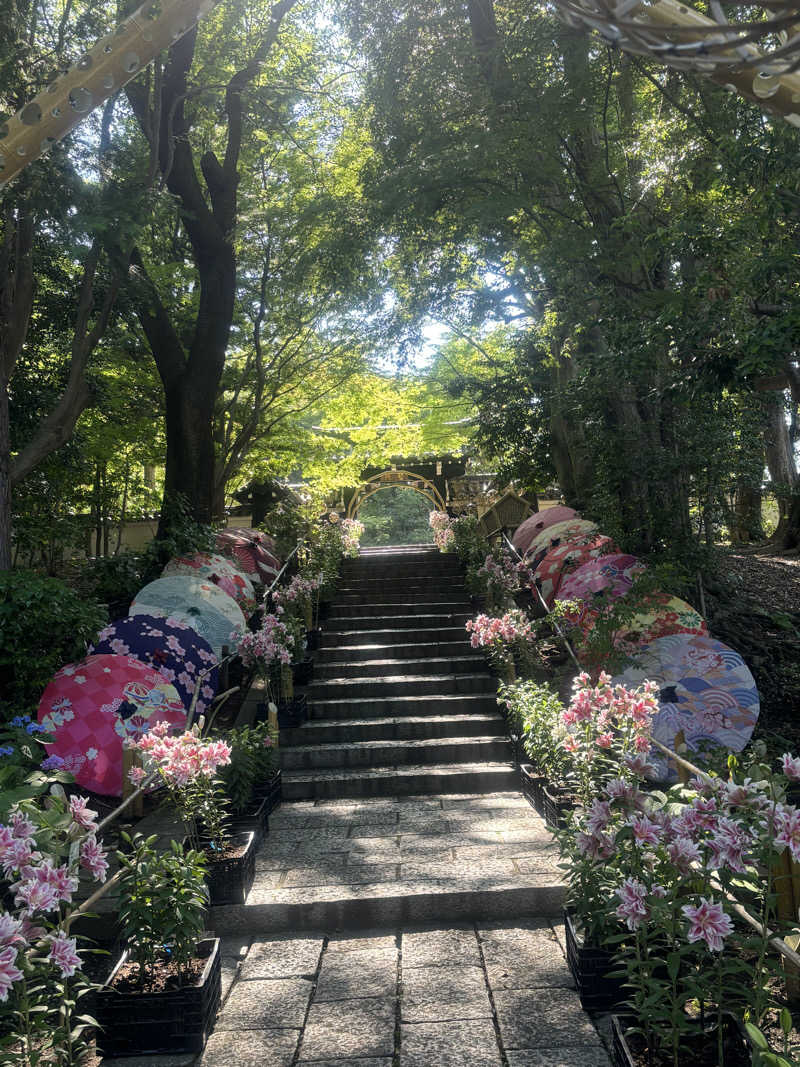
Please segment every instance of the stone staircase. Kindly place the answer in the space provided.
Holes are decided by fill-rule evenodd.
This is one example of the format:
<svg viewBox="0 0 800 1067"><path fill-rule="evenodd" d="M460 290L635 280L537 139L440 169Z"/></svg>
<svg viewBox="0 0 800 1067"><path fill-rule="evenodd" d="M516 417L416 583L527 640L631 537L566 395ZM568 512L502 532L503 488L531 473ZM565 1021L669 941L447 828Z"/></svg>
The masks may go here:
<svg viewBox="0 0 800 1067"><path fill-rule="evenodd" d="M516 777L496 700L496 682L480 654L471 649L464 626L472 613L457 558L433 550L413 548L363 550L358 558L344 563L341 587L325 628L313 682L307 689L311 719L300 728L281 732L284 800L303 800L456 793L493 793L516 788Z"/></svg>

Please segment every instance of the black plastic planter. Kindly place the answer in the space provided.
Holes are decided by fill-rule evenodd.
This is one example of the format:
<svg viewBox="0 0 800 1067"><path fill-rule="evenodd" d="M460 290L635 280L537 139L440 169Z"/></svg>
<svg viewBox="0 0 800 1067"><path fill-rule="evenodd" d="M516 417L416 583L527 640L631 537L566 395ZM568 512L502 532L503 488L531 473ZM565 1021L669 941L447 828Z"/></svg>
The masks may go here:
<svg viewBox="0 0 800 1067"><path fill-rule="evenodd" d="M519 769L520 777L520 785L522 793L539 815L543 817L543 804L542 791L544 779L541 775L536 774L534 768L529 764L522 764Z"/></svg>
<svg viewBox="0 0 800 1067"><path fill-rule="evenodd" d="M312 658L308 657L299 663L292 665L293 678L296 685L306 685L310 683L313 675L314 662Z"/></svg>
<svg viewBox="0 0 800 1067"><path fill-rule="evenodd" d="M723 1019L725 1038L725 1064L731 1067L753 1064L753 1052L740 1021L731 1014L725 1013ZM634 1024L634 1017L611 1015L611 1056L613 1067L638 1067L640 1060L635 1057L627 1040L625 1030ZM697 1057L692 1047L687 1047L681 1060L687 1064L697 1064Z"/></svg>
<svg viewBox="0 0 800 1067"><path fill-rule="evenodd" d="M306 631L306 645L308 651L315 651L319 649L321 645L321 640L322 632L321 628L317 628Z"/></svg>
<svg viewBox="0 0 800 1067"><path fill-rule="evenodd" d="M97 1050L103 1057L148 1056L202 1052L215 1023L221 1000L221 959L219 938L198 942L197 955L206 957L206 964L196 985L156 993L118 992L109 986L127 959L127 951L120 959L112 972L107 985L96 993L94 1013L100 1027L97 1033Z"/></svg>
<svg viewBox="0 0 800 1067"><path fill-rule="evenodd" d="M239 834L251 832L254 834L254 849L258 849L269 832L269 813L267 796L256 796L250 811L234 816L232 820L232 829L235 834Z"/></svg>
<svg viewBox="0 0 800 1067"><path fill-rule="evenodd" d="M265 799L266 804L266 814L268 815L281 803L282 795L282 781L281 772L279 769L272 779L265 783L257 785L255 791L256 797Z"/></svg>
<svg viewBox="0 0 800 1067"><path fill-rule="evenodd" d="M208 863L206 879L209 890L211 906L243 905L255 879L255 862L256 850L254 833L251 831L245 834L234 834L230 837L232 842L246 845L244 853L231 859Z"/></svg>
<svg viewBox="0 0 800 1067"><path fill-rule="evenodd" d="M582 1006L586 1011L598 1013L610 1011L625 999L624 977L610 977L608 973L614 969L614 954L610 950L597 946L586 945L580 938L576 930L572 913L565 909L564 920L567 962L575 982Z"/></svg>
<svg viewBox="0 0 800 1067"><path fill-rule="evenodd" d="M558 790L553 787L548 783L542 785L542 814L548 826L553 829L562 829L566 827L568 814L575 808L571 800L561 795Z"/></svg>

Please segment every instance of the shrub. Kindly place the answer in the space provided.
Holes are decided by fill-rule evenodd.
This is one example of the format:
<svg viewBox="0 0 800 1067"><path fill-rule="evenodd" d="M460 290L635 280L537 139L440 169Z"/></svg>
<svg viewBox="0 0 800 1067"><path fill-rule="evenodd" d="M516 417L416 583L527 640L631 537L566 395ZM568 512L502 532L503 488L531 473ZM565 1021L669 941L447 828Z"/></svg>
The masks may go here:
<svg viewBox="0 0 800 1067"><path fill-rule="evenodd" d="M55 672L65 664L83 658L86 648L106 621L103 609L96 601L83 598L62 581L23 571L0 572L0 688L15 709L14 714L35 708L43 690Z"/></svg>
<svg viewBox="0 0 800 1067"><path fill-rule="evenodd" d="M125 614L130 603L143 585L143 576L144 560L142 556L126 551L115 556L94 558L88 561L81 580L81 586L85 592L102 603L108 605L110 618L117 618Z"/></svg>

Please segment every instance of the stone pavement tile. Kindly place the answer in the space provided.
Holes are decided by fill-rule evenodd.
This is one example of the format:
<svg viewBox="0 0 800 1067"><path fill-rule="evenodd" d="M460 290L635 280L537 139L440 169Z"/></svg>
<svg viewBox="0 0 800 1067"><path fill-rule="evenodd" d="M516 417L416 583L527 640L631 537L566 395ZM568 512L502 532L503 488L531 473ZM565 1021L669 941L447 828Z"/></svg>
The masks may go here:
<svg viewBox="0 0 800 1067"><path fill-rule="evenodd" d="M600 1045L600 1039L589 1018L582 1010L577 993L570 990L553 988L497 991L494 995L495 1004L502 1037L506 1049L534 1049Z"/></svg>
<svg viewBox="0 0 800 1067"><path fill-rule="evenodd" d="M489 858L477 865L454 861L446 862L403 862L401 866L401 877L408 881L423 879L442 881L458 880L467 884L488 879L505 880L515 877L516 871L512 861L498 858Z"/></svg>
<svg viewBox="0 0 800 1067"><path fill-rule="evenodd" d="M395 1005L393 1000L387 1001L376 998L371 1000L325 1003L314 1003L311 1008L300 1048L299 1062L362 1057L392 1057L394 1050Z"/></svg>
<svg viewBox="0 0 800 1067"><path fill-rule="evenodd" d="M274 869L256 868L256 872L253 887L259 890L265 890L277 888L283 878L286 861L282 859L280 867Z"/></svg>
<svg viewBox="0 0 800 1067"><path fill-rule="evenodd" d="M402 1022L430 1022L463 1019L491 1018L492 1012L482 968L466 966L462 967L440 967L414 968L403 972L403 992L401 1010Z"/></svg>
<svg viewBox="0 0 800 1067"><path fill-rule="evenodd" d="M403 1024L401 1030L401 1042L400 1067L501 1067L501 1060L491 1019L481 1019L428 1023Z"/></svg>
<svg viewBox="0 0 800 1067"><path fill-rule="evenodd" d="M221 938L220 951L222 958L233 958L242 959L247 955L252 939L252 935L248 934L242 934L240 935L234 935Z"/></svg>
<svg viewBox="0 0 800 1067"><path fill-rule="evenodd" d="M240 976L241 980L301 977L309 978L315 975L322 951L323 941L322 937L310 938L278 938L254 941L242 968Z"/></svg>
<svg viewBox="0 0 800 1067"><path fill-rule="evenodd" d="M393 1057L368 1057L355 1059L349 1058L343 1058L309 1061L305 1060L299 1061L303 1064L307 1063L313 1065L313 1067L392 1067L393 1061Z"/></svg>
<svg viewBox="0 0 800 1067"><path fill-rule="evenodd" d="M348 866L336 865L320 865L290 869L282 883L283 888L314 886L344 885L358 883L372 883L395 880L397 875L396 865L390 864L353 865Z"/></svg>
<svg viewBox="0 0 800 1067"><path fill-rule="evenodd" d="M525 927L513 926L483 932L482 946L489 982L492 989L517 989L558 986L569 988L575 987L561 947L551 928L547 926L530 929Z"/></svg>
<svg viewBox="0 0 800 1067"><path fill-rule="evenodd" d="M327 954L338 953L351 953L390 954L395 958L397 950L397 937L394 933L389 934L372 930L366 930L359 934L333 935L329 940L327 948Z"/></svg>
<svg viewBox="0 0 800 1067"><path fill-rule="evenodd" d="M315 995L315 1003L380 997L389 999L395 997L397 981L397 963L395 954L384 953L348 952L325 953Z"/></svg>
<svg viewBox="0 0 800 1067"><path fill-rule="evenodd" d="M241 964L239 959L224 956L221 960L221 997L224 1002L239 972Z"/></svg>
<svg viewBox="0 0 800 1067"><path fill-rule="evenodd" d="M442 805L444 809L461 809L465 807L471 807L489 809L507 807L521 807L527 809L533 814L533 810L525 799L518 793L497 793L484 795L468 794L455 794L447 795L442 798Z"/></svg>
<svg viewBox="0 0 800 1067"><path fill-rule="evenodd" d="M376 811L367 809L363 810L359 809L348 813L347 817L352 833L353 828L372 825L377 826L387 826L396 825L398 821L398 811L394 810Z"/></svg>
<svg viewBox="0 0 800 1067"><path fill-rule="evenodd" d="M198 1067L264 1067L291 1067L301 1030L289 1029L271 1029L267 1030L217 1031L211 1035L203 1055L198 1062Z"/></svg>
<svg viewBox="0 0 800 1067"><path fill-rule="evenodd" d="M303 980L254 980L236 982L218 1020L216 1030L254 1030L302 1027L311 993L313 983Z"/></svg>
<svg viewBox="0 0 800 1067"><path fill-rule="evenodd" d="M597 1047L574 1047L567 1049L556 1048L533 1050L513 1050L508 1053L509 1067L611 1067L610 1061L604 1049Z"/></svg>
<svg viewBox="0 0 800 1067"><path fill-rule="evenodd" d="M523 855L516 854L512 857L515 861L518 869L522 874L535 873L545 870L552 870L556 873L555 868L558 857L554 855L553 851L549 850L539 850ZM560 872L557 872L558 879L562 878Z"/></svg>
<svg viewBox="0 0 800 1067"><path fill-rule="evenodd" d="M103 1058L101 1062L101 1067L193 1067L196 1061L196 1055L192 1053L181 1054L137 1057Z"/></svg>
<svg viewBox="0 0 800 1067"><path fill-rule="evenodd" d="M511 858L509 852L499 842L494 844L472 845L463 845L455 844L454 849L455 857L460 860L467 861L467 860L480 862L485 858L492 858L502 856L506 858Z"/></svg>
<svg viewBox="0 0 800 1067"><path fill-rule="evenodd" d="M404 931L402 937L402 962L403 970L416 967L451 966L455 964L480 965L481 959L474 930L470 928L450 928L442 929L413 931L409 930Z"/></svg>

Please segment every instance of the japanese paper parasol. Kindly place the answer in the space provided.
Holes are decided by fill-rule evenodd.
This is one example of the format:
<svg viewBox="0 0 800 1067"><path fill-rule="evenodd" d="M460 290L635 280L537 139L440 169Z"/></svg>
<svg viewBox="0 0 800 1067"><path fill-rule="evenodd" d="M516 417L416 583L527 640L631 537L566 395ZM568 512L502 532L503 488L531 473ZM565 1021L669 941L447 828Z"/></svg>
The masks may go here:
<svg viewBox="0 0 800 1067"><path fill-rule="evenodd" d="M79 785L102 795L120 796L122 788L122 738L139 736L160 720L164 720L180 730L186 726L186 709L175 688L157 671L132 656L116 655L91 655L81 662L63 667L48 685L41 699L38 712L39 721L54 737L54 742L48 746L49 754L61 757Z"/></svg>
<svg viewBox="0 0 800 1067"><path fill-rule="evenodd" d="M216 541L216 545L219 552L233 559L254 581L264 584L270 584L280 571L280 564L272 549L272 539L257 531L231 527L218 532Z"/></svg>
<svg viewBox="0 0 800 1067"><path fill-rule="evenodd" d="M142 614L138 614L114 621L101 631L94 645L90 647L90 654L130 655L157 671L175 687L187 711L190 711L197 681L203 675L194 712L197 717L203 714L216 694L218 679L217 658L208 642L186 623Z"/></svg>
<svg viewBox="0 0 800 1067"><path fill-rule="evenodd" d="M644 564L635 556L621 553L616 553L589 560L563 579L556 599L585 601L589 604L594 603L603 603L626 595L630 590L636 577L646 569Z"/></svg>
<svg viewBox="0 0 800 1067"><path fill-rule="evenodd" d="M154 580L143 588L136 596L129 610L130 615L147 615L168 618L186 623L207 641L217 656L221 656L223 645L230 645L233 631L245 631L244 615L236 602L216 585L201 578L181 575Z"/></svg>
<svg viewBox="0 0 800 1067"><path fill-rule="evenodd" d="M677 734L681 732L690 751L697 751L709 746L735 752L741 751L749 740L759 715L759 695L752 674L739 654L721 642L704 635L676 634L659 638L638 650L632 664L612 681L636 688L646 679L658 683L660 709L653 721L653 737L669 748L675 748ZM656 767L656 780L665 781L676 778L676 770L668 759L653 749L648 760Z"/></svg>
<svg viewBox="0 0 800 1067"><path fill-rule="evenodd" d="M557 523L580 517L577 512L570 508L560 505L547 508L529 517L518 526L512 538L512 543L516 550L522 555L526 553L533 539L545 529Z"/></svg>
<svg viewBox="0 0 800 1067"><path fill-rule="evenodd" d="M559 590L561 582L578 568L589 561L605 555L616 554L620 551L611 538L603 535L597 535L577 544L569 540L550 550L536 568L534 579L546 603L550 606Z"/></svg>
<svg viewBox="0 0 800 1067"><path fill-rule="evenodd" d="M219 554L207 553L196 553L191 556L174 557L166 565L162 573L162 577L187 574L208 579L239 603L244 611L251 612L255 606L255 591L252 582L237 563Z"/></svg>
<svg viewBox="0 0 800 1067"><path fill-rule="evenodd" d="M599 527L594 523L581 519L571 519L552 525L541 532L534 538L529 547L525 558L527 563L535 568L538 564L550 550L569 540L576 542L587 539L598 533Z"/></svg>
<svg viewBox="0 0 800 1067"><path fill-rule="evenodd" d="M640 612L624 624L624 631L620 636L622 641L648 644L657 639L675 634L687 634L708 635L707 626L701 615L684 600L662 592L655 592L647 596Z"/></svg>

